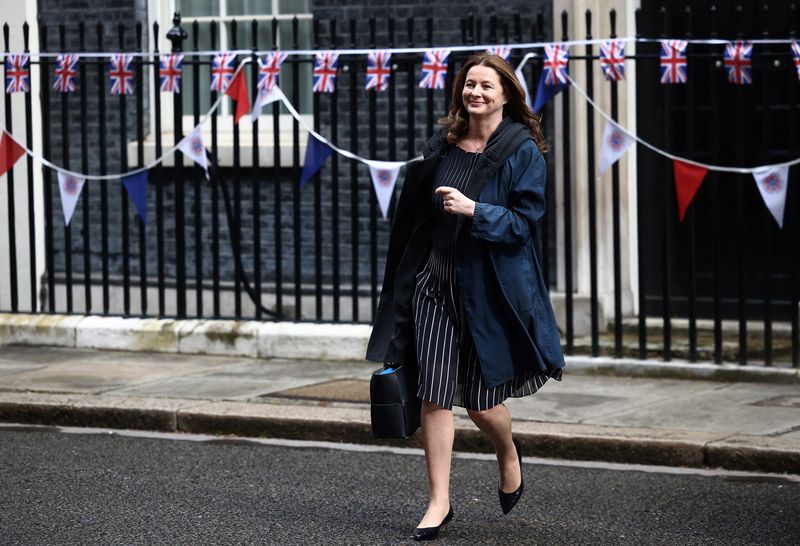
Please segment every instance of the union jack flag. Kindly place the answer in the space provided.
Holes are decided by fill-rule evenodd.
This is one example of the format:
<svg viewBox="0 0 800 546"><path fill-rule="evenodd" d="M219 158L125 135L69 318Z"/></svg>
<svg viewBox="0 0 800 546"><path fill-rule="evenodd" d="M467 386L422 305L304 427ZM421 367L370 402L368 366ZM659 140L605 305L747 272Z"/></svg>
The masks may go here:
<svg viewBox="0 0 800 546"><path fill-rule="evenodd" d="M261 64L259 74L259 79L257 87L262 93L266 93L275 87L278 83L280 72L280 66L288 56L288 54L278 51L267 54L267 55Z"/></svg>
<svg viewBox="0 0 800 546"><path fill-rule="evenodd" d="M661 40L661 47L660 65L661 75L661 83L666 84L687 83L687 66L686 49L688 45L688 41L676 40Z"/></svg>
<svg viewBox="0 0 800 546"><path fill-rule="evenodd" d="M368 53L367 76L365 89L375 89L382 92L388 88L391 72L391 64L390 66L391 52L384 50L376 50Z"/></svg>
<svg viewBox="0 0 800 546"><path fill-rule="evenodd" d="M800 44L796 40L791 43L792 54L793 53L794 62L797 72L798 79L800 79Z"/></svg>
<svg viewBox="0 0 800 546"><path fill-rule="evenodd" d="M55 76L52 87L56 91L63 93L72 92L76 90L75 79L77 73L76 66L80 57L75 54L62 54L57 57L55 72Z"/></svg>
<svg viewBox="0 0 800 546"><path fill-rule="evenodd" d="M567 77L568 55L568 49L564 46L560 44L550 44L544 46L545 54L543 69L545 76L545 85L555 86L568 83Z"/></svg>
<svg viewBox="0 0 800 546"><path fill-rule="evenodd" d="M234 66L235 58L235 54L220 52L214 55L211 67L211 81L210 90L224 93L231 81L235 70Z"/></svg>
<svg viewBox="0 0 800 546"><path fill-rule="evenodd" d="M162 92L181 93L182 70L182 66L184 58L184 54L166 54L160 56L160 68L159 72L160 82L160 89Z"/></svg>
<svg viewBox="0 0 800 546"><path fill-rule="evenodd" d="M30 92L30 81L29 54L8 54L5 59L5 73L6 93L25 92Z"/></svg>
<svg viewBox="0 0 800 546"><path fill-rule="evenodd" d="M505 60L508 61L511 52L511 48L506 46L495 46L487 49L486 52L497 55L501 57Z"/></svg>
<svg viewBox="0 0 800 546"><path fill-rule="evenodd" d="M133 94L134 90L133 77L133 72L130 67L133 57L129 54L116 54L111 56L109 76L112 82L111 94L124 95Z"/></svg>
<svg viewBox="0 0 800 546"><path fill-rule="evenodd" d="M447 59L451 51L446 49L432 49L425 52L422 64L422 77L419 83L419 88L436 89L444 89L445 85L445 77L448 66Z"/></svg>
<svg viewBox="0 0 800 546"><path fill-rule="evenodd" d="M620 40L609 40L600 43L600 64L605 77L609 81L618 81L623 80L625 76L624 72L625 64L624 42Z"/></svg>
<svg viewBox="0 0 800 546"><path fill-rule="evenodd" d="M723 54L724 60L724 65L728 73L728 78L729 82L741 85L748 85L752 83L751 72L752 43L739 40L734 43L727 43Z"/></svg>
<svg viewBox="0 0 800 546"><path fill-rule="evenodd" d="M335 90L339 54L328 51L315 54L313 70L313 85L312 92L333 93Z"/></svg>

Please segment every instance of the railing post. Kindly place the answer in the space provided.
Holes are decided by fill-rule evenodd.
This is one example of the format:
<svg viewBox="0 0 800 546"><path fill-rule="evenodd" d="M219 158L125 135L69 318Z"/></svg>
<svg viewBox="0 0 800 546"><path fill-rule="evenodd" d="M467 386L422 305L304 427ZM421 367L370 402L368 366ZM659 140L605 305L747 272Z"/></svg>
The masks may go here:
<svg viewBox="0 0 800 546"><path fill-rule="evenodd" d="M688 282L689 292L688 296L689 348L689 362L696 362L698 358L697 347L696 299L697 287L696 254L696 226L697 218L692 207L690 208L685 219L685 232L688 236ZM689 83L686 87L686 92L684 104L687 112L691 112L694 104L694 87L691 83L693 80L691 72L697 72L693 69L694 63L687 63L687 76ZM694 115L686 115L685 136L686 148L691 155L695 149L694 136ZM684 11L686 17L685 24L685 39L690 39L692 35L692 15L691 8L687 5Z"/></svg>
<svg viewBox="0 0 800 546"><path fill-rule="evenodd" d="M109 263L110 259L109 244L108 183L100 183L101 211L101 254L103 314L108 315L110 311L110 278ZM99 117L99 167L101 176L107 174L106 106L106 87L105 83L99 83L97 96ZM96 26L97 36L97 51L104 51L104 24L100 22ZM105 69L106 63L98 62L96 66L98 82L105 82ZM43 86L43 90L48 87Z"/></svg>
<svg viewBox="0 0 800 546"><path fill-rule="evenodd" d="M174 180L175 186L174 197L175 231L176 289L176 317L180 319L186 318L186 272L184 239L185 235L184 226L184 203L185 193L183 175L183 155L177 152L174 156ZM173 18L173 27L167 32L166 37L171 43L171 52L175 54L183 51L183 41L187 38L187 34L181 26L181 17L180 12L175 12ZM182 117L183 113L181 94L173 94L174 145L178 145L183 137Z"/></svg>
<svg viewBox="0 0 800 546"><path fill-rule="evenodd" d="M620 173L619 160L612 165L612 224L613 258L614 308L614 354L616 358L623 358L623 332L621 266L620 193ZM619 117L618 84L616 80L612 80L610 84L611 112L612 119L617 123ZM610 39L616 39L616 11L613 7L609 12L610 26Z"/></svg>
<svg viewBox="0 0 800 546"><path fill-rule="evenodd" d="M563 184L564 230L564 273L565 283L566 353L571 355L574 351L573 285L572 258L572 235L571 186L572 182L571 165L571 136L570 125L571 121L570 112L569 87L562 92L562 126L564 130L562 137ZM568 14L565 9L561 14L562 30L562 41L568 41Z"/></svg>
<svg viewBox="0 0 800 546"><path fill-rule="evenodd" d="M357 162L350 160L350 211L351 221L350 230L351 252L351 266L352 322L359 322L359 291L360 286L359 271L360 242L359 227L359 195ZM349 87L350 135L350 151L358 155L358 89L357 72L358 63L353 57L347 66L350 72ZM350 47L355 49L357 25L355 19L351 18L349 22L350 38Z"/></svg>
<svg viewBox="0 0 800 546"><path fill-rule="evenodd" d="M591 355L595 357L599 355L598 298L597 261L596 176L594 143L595 144L594 110L587 100L586 104L587 126L586 130L587 148L587 185L589 248L590 294L590 319ZM593 70L594 57L592 44L588 43L585 50L586 60L586 91L590 99L594 99ZM591 10L587 9L585 13L586 27L586 40L592 40L592 17Z"/></svg>
<svg viewBox="0 0 800 546"><path fill-rule="evenodd" d="M84 292L84 313L91 314L92 306L91 246L90 241L91 225L90 184L84 184L81 194L83 213L82 217L83 257ZM86 82L86 64L79 62L79 84L81 121L80 125L81 139L81 166L84 173L89 172L89 149L87 115L88 110ZM86 51L86 33L85 24L82 20L79 24L79 46L81 51Z"/></svg>
<svg viewBox="0 0 800 546"><path fill-rule="evenodd" d="M27 191L29 242L29 268L30 290L30 309L32 313L38 311L37 270L36 247L36 219L35 210L33 156L27 155ZM26 93L25 99L26 148L33 150L32 93ZM30 31L29 24L25 21L23 28L24 52L30 53ZM88 249L88 244L84 247Z"/></svg>
<svg viewBox="0 0 800 546"><path fill-rule="evenodd" d="M8 201L7 205L8 217L9 265L10 281L11 311L15 313L18 312L18 285L16 247L16 227L15 212L14 169L10 168L6 173L7 185L7 193ZM12 134L12 118L11 93L9 93L4 84L3 88L5 112L5 127L8 132ZM9 52L9 37L10 29L8 23L4 23L3 27L4 47L5 57Z"/></svg>
<svg viewBox="0 0 800 546"><path fill-rule="evenodd" d="M129 247L129 222L128 195L124 186L119 184L121 229L123 284L123 316L130 316L130 286ZM128 168L127 145L127 98L124 91L119 94L119 106L120 164L119 172L126 172ZM117 25L118 45L120 53L124 51L124 26L122 22ZM135 93L141 93L141 89L136 89Z"/></svg>
<svg viewBox="0 0 800 546"><path fill-rule="evenodd" d="M762 215L762 235L761 240L764 250L761 262L762 280L761 285L763 293L764 359L764 365L770 367L773 363L772 336L772 293L772 274L774 269L773 250L773 239L777 236L772 219L765 209ZM770 144L772 107L769 99L770 91L770 68L766 65L763 70L759 72L758 77L761 87L762 100L761 105L761 126L762 130L761 139L763 165L770 164ZM762 36L765 40L769 38L769 10L767 2L762 5L760 21L763 26Z"/></svg>
<svg viewBox="0 0 800 546"><path fill-rule="evenodd" d="M56 313L55 296L54 259L54 240L52 182L52 170L43 166L44 199L45 249L45 264L47 279L47 313ZM40 94L42 123L42 152L44 157L51 157L50 85L42 85ZM43 23L40 27L40 51L48 51L48 28ZM42 57L40 65L40 74L49 74L49 62L47 57ZM101 138L101 150L104 143ZM103 127L101 121L101 132Z"/></svg>
<svg viewBox="0 0 800 546"><path fill-rule="evenodd" d="M800 245L794 244L794 269L792 273L794 277L794 289L791 298L791 342L792 366L796 368L800 367ZM798 113L800 109L796 104L792 111L792 116L790 120L790 149L796 153L798 149L798 126L800 122ZM789 35L791 39L796 39L797 19L797 11L795 3L789 5ZM800 86L796 78L790 76L794 91L793 96L798 97L797 91ZM796 222L797 230L795 241L800 240L800 221Z"/></svg>
<svg viewBox="0 0 800 546"><path fill-rule="evenodd" d="M739 345L738 364L747 365L747 349L748 345L746 312L747 302L747 268L748 262L745 242L749 231L747 212L747 190L753 179L750 175L743 174L738 176L737 193L737 237L740 243L738 247L738 321ZM737 157L740 164L747 164L749 154L745 138L736 138ZM736 38L743 39L744 12L740 3L735 9ZM742 86L736 85L735 111L740 112L745 111L745 98L743 93ZM747 130L746 116L735 116L735 135L745 135Z"/></svg>
<svg viewBox="0 0 800 546"><path fill-rule="evenodd" d="M193 169L194 195L194 241L195 249L193 254L195 261L195 299L196 305L195 316L201 319L204 315L204 251L203 241L206 234L204 230L203 199L203 187L205 179L204 175L196 165ZM195 55L191 62L194 77L192 87L193 109L193 124L195 128L200 122L200 62L199 57ZM192 23L192 48L195 52L199 50L199 24L195 19ZM184 67L189 64L184 61Z"/></svg>
<svg viewBox="0 0 800 546"><path fill-rule="evenodd" d="M331 217L332 233L332 264L333 270L332 274L333 322L340 322L340 306L341 284L340 265L341 261L340 246L340 226L339 221L340 217L339 204L339 154L335 153L331 157L331 205L332 213ZM338 82L344 80L337 77L337 82L329 102L331 111L330 128L332 142L339 143L338 128L338 107L339 87ZM337 46L337 20L332 18L329 22L330 30L330 47L334 50Z"/></svg>
<svg viewBox="0 0 800 546"><path fill-rule="evenodd" d="M713 258L712 303L714 348L713 357L714 363L722 364L722 324L720 274L721 252L722 245L714 245ZM717 172L710 171L708 175L708 182L711 186L711 216L713 224L713 240L721 240L722 236L720 202L721 198ZM720 119L719 101L710 101L710 116L711 162L718 162L720 157L720 139L719 135ZM718 96L719 90L716 61L709 61L709 92L712 97ZM709 8L709 38L717 39L717 7L712 3Z"/></svg>
<svg viewBox="0 0 800 546"><path fill-rule="evenodd" d="M638 285L637 289L638 297L638 358L644 360L647 356L646 319L645 270L643 255L645 250L642 224L644 216L643 197L638 171L636 172L637 214L637 257ZM635 36L637 39L641 37L641 28L642 8L637 8L635 12ZM640 45L637 45L637 51L634 60L638 66L638 60L640 56ZM639 145L637 142L637 149Z"/></svg>
<svg viewBox="0 0 800 546"><path fill-rule="evenodd" d="M166 313L165 278L165 250L164 227L164 177L163 166L160 162L154 170L156 186L156 239L157 271L158 317L164 317ZM161 112L161 100L159 70L153 70L154 98L154 153L156 157L160 157L162 153ZM159 66L159 60L160 56L159 45L160 28L158 22L153 22L153 62L155 67Z"/></svg>
<svg viewBox="0 0 800 546"><path fill-rule="evenodd" d="M672 223L674 220L672 203L674 199L674 186L666 179L663 184L664 198L663 202L662 247L663 266L662 271L662 299L663 361L671 361L671 278L670 271L672 266L670 253L671 241L670 232ZM663 124L663 140L665 148L670 149L672 131L671 98L671 89L668 85L664 91ZM668 38L668 16L666 7L662 6L659 11L662 16L662 38ZM665 172L669 172L672 164L665 164Z"/></svg>

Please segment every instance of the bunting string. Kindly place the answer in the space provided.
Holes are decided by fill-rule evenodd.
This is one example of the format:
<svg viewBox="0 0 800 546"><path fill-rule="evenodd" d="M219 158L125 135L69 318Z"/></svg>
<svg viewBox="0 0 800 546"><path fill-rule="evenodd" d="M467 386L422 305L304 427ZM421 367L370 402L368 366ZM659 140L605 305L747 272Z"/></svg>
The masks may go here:
<svg viewBox="0 0 800 546"><path fill-rule="evenodd" d="M500 47L512 49L540 49L555 42L552 40L547 42L523 42L519 43L439 46L439 48L456 52L479 51L484 51ZM608 38L594 38L562 41L556 42L566 47L586 45L599 45L608 41ZM742 38L728 39L686 39L680 39L690 44L724 45ZM431 49L430 47L396 47L382 49L393 54L414 53L423 53ZM746 40L753 44L791 44L794 39L788 38L762 38ZM659 43L670 38L650 38L620 37L613 40L629 43ZM295 55L311 56L327 51L319 49L288 49L280 51L290 56ZM225 52L239 55L249 55L264 56L275 52L272 50L234 49ZM372 52L374 48L348 48L335 50L338 54L357 55L365 55ZM76 54L86 58L110 57L120 53L119 51L107 52L94 52L80 52ZM220 52L217 50L181 51L185 57L200 56L212 56ZM31 58L55 58L63 53L53 52L30 52ZM135 57L151 57L160 55L158 51L152 52L125 52Z"/></svg>
<svg viewBox="0 0 800 546"><path fill-rule="evenodd" d="M614 120L593 100L588 95L568 74L567 78L570 84L581 97L585 100L603 117L609 122L617 126L621 132L645 147L662 156L698 167L713 171L725 172L739 174L752 174L766 166L748 167L733 167L702 163L697 161L672 154L646 141L637 135L631 132ZM771 167L789 167L795 165L800 164L800 158L797 158L784 162L768 165Z"/></svg>

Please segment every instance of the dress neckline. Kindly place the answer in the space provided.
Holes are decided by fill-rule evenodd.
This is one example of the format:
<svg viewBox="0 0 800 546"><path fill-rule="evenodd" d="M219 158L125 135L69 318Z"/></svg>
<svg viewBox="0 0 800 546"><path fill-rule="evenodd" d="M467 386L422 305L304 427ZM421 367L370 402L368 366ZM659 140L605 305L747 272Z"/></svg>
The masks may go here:
<svg viewBox="0 0 800 546"><path fill-rule="evenodd" d="M462 148L456 144L455 143L454 147L464 153L470 155L479 155L482 153L480 152L471 152Z"/></svg>

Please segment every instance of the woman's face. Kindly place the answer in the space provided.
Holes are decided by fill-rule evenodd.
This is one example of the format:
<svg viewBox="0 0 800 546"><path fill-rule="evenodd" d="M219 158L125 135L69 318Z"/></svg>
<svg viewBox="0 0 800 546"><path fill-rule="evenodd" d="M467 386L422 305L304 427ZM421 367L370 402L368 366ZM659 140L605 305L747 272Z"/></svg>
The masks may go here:
<svg viewBox="0 0 800 546"><path fill-rule="evenodd" d="M475 65L468 71L462 93L462 100L469 116L478 116L490 118L494 116L502 117L502 109L507 100L498 73L491 67L480 65Z"/></svg>

